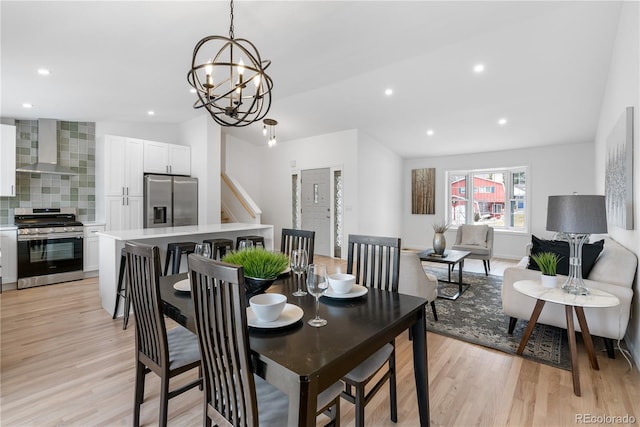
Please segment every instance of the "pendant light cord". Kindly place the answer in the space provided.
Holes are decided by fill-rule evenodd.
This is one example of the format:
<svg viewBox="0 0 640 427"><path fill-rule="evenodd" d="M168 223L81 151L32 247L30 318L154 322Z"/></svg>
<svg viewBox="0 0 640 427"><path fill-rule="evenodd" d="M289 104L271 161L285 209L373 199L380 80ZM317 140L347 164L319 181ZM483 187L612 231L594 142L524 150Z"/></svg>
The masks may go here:
<svg viewBox="0 0 640 427"><path fill-rule="evenodd" d="M230 39L234 39L234 32L233 17L234 19L233 10L234 6L233 4L233 0L231 0L230 3L230 22L229 37Z"/></svg>

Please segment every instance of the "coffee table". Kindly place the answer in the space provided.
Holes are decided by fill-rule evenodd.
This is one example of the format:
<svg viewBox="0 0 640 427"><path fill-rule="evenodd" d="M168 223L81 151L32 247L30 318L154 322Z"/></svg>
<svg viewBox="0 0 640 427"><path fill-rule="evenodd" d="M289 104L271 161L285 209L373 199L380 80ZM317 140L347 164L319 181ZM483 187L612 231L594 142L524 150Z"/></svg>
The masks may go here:
<svg viewBox="0 0 640 427"><path fill-rule="evenodd" d="M455 300L469 288L469 284L464 284L462 278L462 274L464 263L464 259L472 253L468 251L452 250L446 250L443 256L438 256L434 254L433 249L428 249L418 254L421 261L425 261L438 263L447 264L448 274L448 281L438 279L439 281L447 283L457 283L458 285L458 292L453 295L442 294L439 289L438 293L438 297L444 299ZM458 282L453 282L451 279L451 273L457 263L458 265Z"/></svg>
<svg viewBox="0 0 640 427"><path fill-rule="evenodd" d="M544 288L539 281L529 280L515 281L513 286L519 293L538 299L526 329L517 350L517 354L521 355L524 350L546 301L565 305L568 341L570 350L574 395L581 396L580 387L575 330L573 316L574 310L580 326L583 339L592 369L599 370L593 344L584 313L584 307L596 308L611 307L620 304L619 298L607 292L598 289L590 288L588 295L575 295L567 293L560 288Z"/></svg>

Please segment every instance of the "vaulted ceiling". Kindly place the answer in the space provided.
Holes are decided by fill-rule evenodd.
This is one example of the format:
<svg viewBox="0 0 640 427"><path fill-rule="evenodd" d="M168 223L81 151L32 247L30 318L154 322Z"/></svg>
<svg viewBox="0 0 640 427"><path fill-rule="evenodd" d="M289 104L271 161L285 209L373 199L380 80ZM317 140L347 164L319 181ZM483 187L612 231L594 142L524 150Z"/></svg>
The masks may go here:
<svg viewBox="0 0 640 427"><path fill-rule="evenodd" d="M273 104L268 116L278 120L277 135L280 142L355 128L407 158L590 141L594 139L620 12L620 2L482 1L236 1L234 9L235 36L250 39L272 64L267 71L274 81ZM5 1L0 2L1 26L1 117L21 119L48 118L76 121L116 121L150 123L180 123L204 113L191 108L195 100L186 79L195 42L210 34L228 35L230 5L225 1L67 1ZM222 130L256 144L267 144L260 123L243 128ZM52 74L43 77L36 72L40 68L48 68ZM484 64L484 72L473 72L476 64ZM34 106L28 110L21 106L26 101Z"/></svg>

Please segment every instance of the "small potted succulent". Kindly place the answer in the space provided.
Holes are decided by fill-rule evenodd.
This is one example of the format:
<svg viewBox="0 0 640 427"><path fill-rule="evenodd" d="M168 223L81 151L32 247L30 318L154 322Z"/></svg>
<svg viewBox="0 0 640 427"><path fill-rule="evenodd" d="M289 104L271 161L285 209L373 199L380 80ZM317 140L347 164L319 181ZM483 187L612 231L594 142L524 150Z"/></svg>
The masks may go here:
<svg viewBox="0 0 640 427"><path fill-rule="evenodd" d="M548 252L540 252L542 253L532 254L531 258L536 264L542 273L541 282L544 287L551 288L555 288L557 284L556 272L557 270L557 265L561 258L556 253Z"/></svg>
<svg viewBox="0 0 640 427"><path fill-rule="evenodd" d="M289 260L287 256L281 253L270 252L262 248L250 248L239 251L234 251L229 253L223 257L222 261L231 264L242 265L244 274L245 282L246 296L249 297L263 292L271 286L277 277L285 271L289 264Z"/></svg>

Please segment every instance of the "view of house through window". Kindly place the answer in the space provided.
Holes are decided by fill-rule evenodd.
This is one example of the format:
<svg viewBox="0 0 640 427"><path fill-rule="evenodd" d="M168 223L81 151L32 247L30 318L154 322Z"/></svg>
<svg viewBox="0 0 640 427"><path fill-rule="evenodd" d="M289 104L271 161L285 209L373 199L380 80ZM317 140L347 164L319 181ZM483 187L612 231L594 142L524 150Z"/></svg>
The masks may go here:
<svg viewBox="0 0 640 427"><path fill-rule="evenodd" d="M525 167L488 170L447 171L447 192L449 203L449 208L447 214L447 221L454 226L464 224L486 224L496 228L511 229L519 231L526 231L528 223L527 212L527 183L526 176L527 172Z"/></svg>

